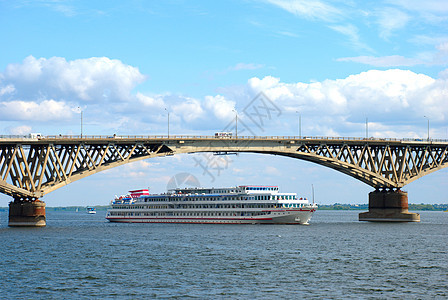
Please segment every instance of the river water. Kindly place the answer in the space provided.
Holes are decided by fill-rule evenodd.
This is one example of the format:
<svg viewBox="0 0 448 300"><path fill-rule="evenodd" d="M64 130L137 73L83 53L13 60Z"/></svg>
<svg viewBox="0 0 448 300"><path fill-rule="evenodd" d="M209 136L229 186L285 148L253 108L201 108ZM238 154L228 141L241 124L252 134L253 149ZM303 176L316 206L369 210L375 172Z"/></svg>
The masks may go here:
<svg viewBox="0 0 448 300"><path fill-rule="evenodd" d="M0 213L1 260L0 265L0 298L5 299L137 299L171 298L216 299L314 299L318 298L337 299L448 299L448 212L421 212L422 222L397 224L357 222L358 211L316 211L309 226L273 225L211 225L189 224L118 224L105 222L105 211L90 216L84 212L55 212L47 211L47 228L7 228L7 212Z"/></svg>

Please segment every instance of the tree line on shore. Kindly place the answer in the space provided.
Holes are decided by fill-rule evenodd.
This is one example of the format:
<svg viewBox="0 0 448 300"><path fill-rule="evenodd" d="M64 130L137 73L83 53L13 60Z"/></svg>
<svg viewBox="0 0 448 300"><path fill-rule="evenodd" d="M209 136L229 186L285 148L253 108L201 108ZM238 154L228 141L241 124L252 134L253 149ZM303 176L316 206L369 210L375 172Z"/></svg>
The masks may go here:
<svg viewBox="0 0 448 300"><path fill-rule="evenodd" d="M334 203L336 204L326 205L319 205L319 210L368 210L370 205L366 204L348 204ZM426 204L423 203L419 204L409 204L409 210L420 211L444 211L448 209L448 204Z"/></svg>

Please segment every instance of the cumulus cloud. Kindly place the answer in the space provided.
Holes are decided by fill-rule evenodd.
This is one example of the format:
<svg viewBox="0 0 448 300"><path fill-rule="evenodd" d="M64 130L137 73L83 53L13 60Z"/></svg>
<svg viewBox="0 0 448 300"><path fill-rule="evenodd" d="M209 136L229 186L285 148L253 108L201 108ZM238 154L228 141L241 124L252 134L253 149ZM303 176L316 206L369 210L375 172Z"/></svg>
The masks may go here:
<svg viewBox="0 0 448 300"><path fill-rule="evenodd" d="M18 126L10 129L9 132L13 135L24 135L28 134L32 132L32 128L31 127L26 125L21 125L23 126Z"/></svg>
<svg viewBox="0 0 448 300"><path fill-rule="evenodd" d="M232 118L235 114L233 111L235 108L235 102L233 101L227 100L224 96L218 95L214 96L206 96L205 99L205 107L212 112L214 116L221 120L228 120Z"/></svg>
<svg viewBox="0 0 448 300"><path fill-rule="evenodd" d="M194 121L199 118L204 114L204 110L199 100L192 98L184 98L184 101L180 103L176 104L172 106L172 109L175 114L179 116L186 122L190 122Z"/></svg>
<svg viewBox="0 0 448 300"><path fill-rule="evenodd" d="M55 99L68 99L72 101L78 100L92 102L99 102L105 97L109 97L111 101L126 101L130 99L131 92L134 87L145 80L145 76L141 74L137 68L124 64L118 60L113 60L106 57L95 57L70 61L60 57L44 58L35 59L32 55L23 60L21 64L9 64L3 74L2 87L11 86L14 90L14 98L25 100L34 100L38 98Z"/></svg>
<svg viewBox="0 0 448 300"><path fill-rule="evenodd" d="M106 57L95 57L68 61L63 57L37 58L28 55L21 63L7 65L4 71L0 73L0 119L4 121L28 121L42 124L47 121L72 120L74 114L79 114L79 107L83 108L84 118L90 121L105 124L111 120L111 114L115 111L123 111L129 108L131 102L134 107L136 103L148 107L164 107L162 97L153 98L138 92L136 96L132 91L138 84L143 82L145 78L136 67L127 65L118 60L110 59ZM118 115L114 120L120 119ZM108 109L103 109L106 104Z"/></svg>
<svg viewBox="0 0 448 300"><path fill-rule="evenodd" d="M412 134L412 128L408 126L425 115L430 117L433 122L445 122L448 116L447 93L447 78L435 79L425 75L406 70L392 69L387 71L372 70L341 79L307 83L282 83L279 78L269 77L261 78L251 78L248 82L248 88L254 94L262 91L285 112L293 113L298 110L307 118L311 118L315 120L314 124L307 125L316 134L344 135L344 131L349 131L363 123L366 117L378 124L388 124L388 131L376 125L377 134L398 134L394 137L404 134ZM392 125L397 125L393 130Z"/></svg>
<svg viewBox="0 0 448 300"><path fill-rule="evenodd" d="M144 78L137 69L109 59L92 59L71 61L55 58L46 60L29 57L21 64L8 66L5 72L0 74L0 121L17 123L7 124L9 132L28 133L31 129L28 124L40 132L45 132L34 125L52 121L73 120L71 125L63 122L67 132L73 132L75 120L77 129L79 118L74 119L75 114L79 116L79 106L84 112L84 130L91 128L92 134L103 132L107 134L159 134L166 131L166 108L170 113L170 131L174 134L200 133L205 134L232 121L236 109L241 115L241 125L250 126L251 118L243 114L252 99L262 91L282 113L265 122L261 132L259 127L250 129L257 134L288 134L297 133L299 112L302 117L304 135L356 136L362 129L366 116L370 119L372 135L397 137L404 136L415 137L427 130L414 124L425 116L429 116L434 129L437 123L446 122L448 114L447 96L448 70L442 71L437 78L405 70L393 69L384 71L372 70L338 79L315 82L298 82L286 83L273 76L250 78L244 86L240 87L238 94L233 91L197 98L169 94L147 95L141 92L132 93L132 88ZM439 53L448 52L447 44L439 44ZM48 125L50 129L64 133L64 129ZM95 95L103 99L98 102L91 100ZM82 96L86 101L69 101ZM117 93L123 93L123 99L116 98ZM46 95L59 95L53 99ZM82 86L85 79L87 88Z"/></svg>
<svg viewBox="0 0 448 300"><path fill-rule="evenodd" d="M11 94L15 91L15 89L13 85L12 84L8 84L8 85L0 87L0 97L4 95Z"/></svg>
<svg viewBox="0 0 448 300"><path fill-rule="evenodd" d="M166 106L163 99L164 98L159 95L158 95L154 97L147 96L139 92L138 92L136 96L136 97L140 103L142 103L144 106L149 107L163 108Z"/></svg>
<svg viewBox="0 0 448 300"><path fill-rule="evenodd" d="M68 106L65 102L61 102L53 100L45 100L39 103L35 102L20 101L16 100L17 101L0 102L0 115L3 120L37 120L42 121L63 120L71 117L72 113L72 108Z"/></svg>

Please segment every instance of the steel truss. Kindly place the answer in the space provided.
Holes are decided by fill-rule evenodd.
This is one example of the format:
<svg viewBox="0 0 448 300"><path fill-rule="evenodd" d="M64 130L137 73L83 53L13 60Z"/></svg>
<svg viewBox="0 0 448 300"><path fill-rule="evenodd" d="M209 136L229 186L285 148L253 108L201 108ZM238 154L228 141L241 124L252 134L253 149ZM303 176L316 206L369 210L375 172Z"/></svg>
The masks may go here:
<svg viewBox="0 0 448 300"><path fill-rule="evenodd" d="M396 145L372 143L357 144L351 143L338 144L318 143L312 144L302 144L297 150L295 157L314 162L329 167L353 177L377 189L398 189L415 180L423 176L448 166L448 145L435 145L431 144L423 145L417 145L407 144Z"/></svg>
<svg viewBox="0 0 448 300"><path fill-rule="evenodd" d="M115 138L69 139L65 138L41 139L37 141L4 141L0 140L0 192L14 197L39 198L46 194L70 183L96 173L137 160L183 153L206 152L225 153L232 152L247 152L280 155L313 162L339 171L355 178L377 189L397 189L425 175L448 166L448 142L389 141L375 140L325 138L321 139L315 138L310 139L293 137L241 137L222 140L211 137L151 138L126 138L120 139Z"/></svg>

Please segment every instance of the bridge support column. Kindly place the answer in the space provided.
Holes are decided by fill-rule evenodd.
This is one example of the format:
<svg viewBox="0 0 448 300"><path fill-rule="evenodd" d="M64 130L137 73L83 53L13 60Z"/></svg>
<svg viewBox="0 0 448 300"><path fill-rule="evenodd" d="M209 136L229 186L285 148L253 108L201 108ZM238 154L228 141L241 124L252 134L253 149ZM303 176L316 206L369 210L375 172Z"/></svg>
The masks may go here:
<svg viewBox="0 0 448 300"><path fill-rule="evenodd" d="M359 221L393 222L420 222L420 215L416 213L408 213L408 193L400 190L394 191L381 191L377 190L369 193L369 212L359 213Z"/></svg>
<svg viewBox="0 0 448 300"><path fill-rule="evenodd" d="M45 203L37 199L32 200L20 198L16 198L11 202L9 204L9 219L8 226L15 227L41 227L46 226Z"/></svg>

